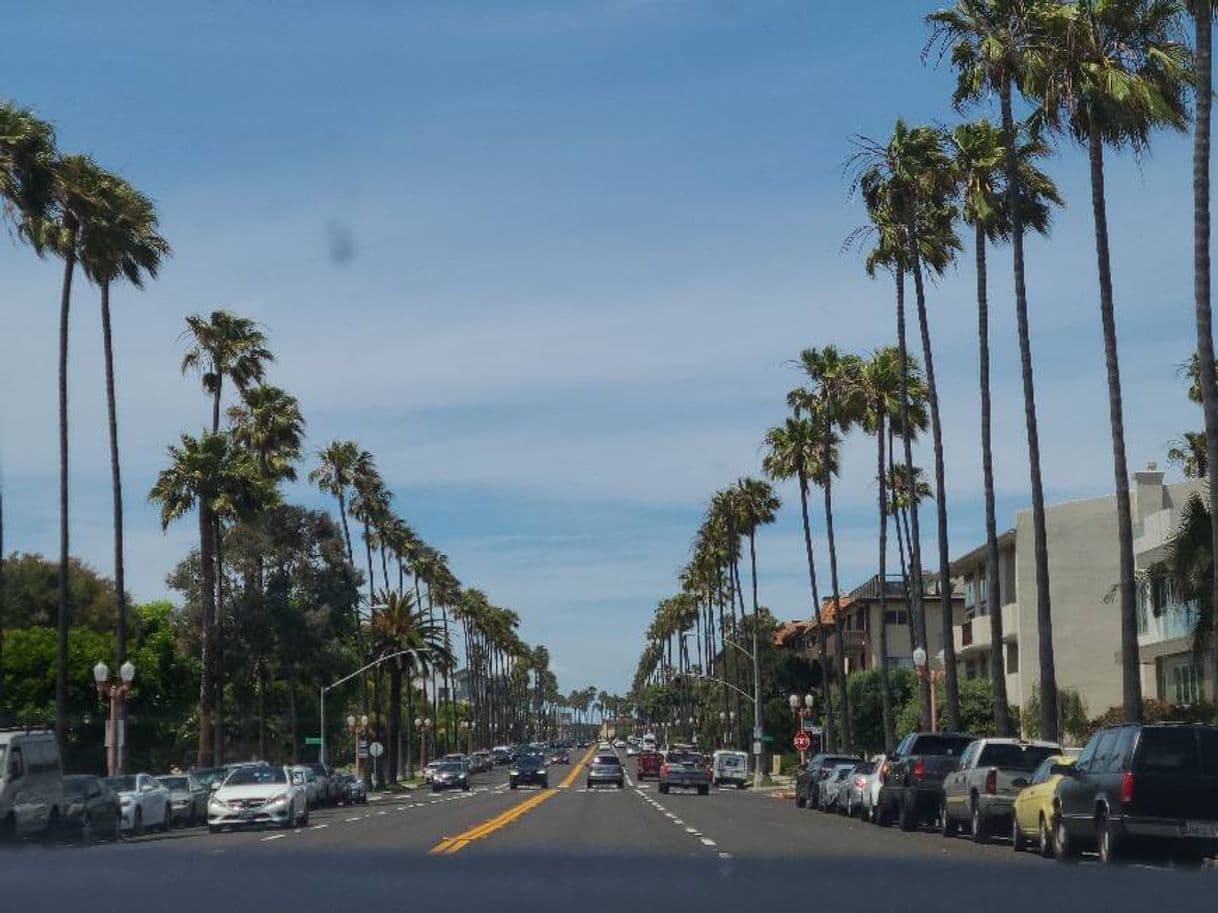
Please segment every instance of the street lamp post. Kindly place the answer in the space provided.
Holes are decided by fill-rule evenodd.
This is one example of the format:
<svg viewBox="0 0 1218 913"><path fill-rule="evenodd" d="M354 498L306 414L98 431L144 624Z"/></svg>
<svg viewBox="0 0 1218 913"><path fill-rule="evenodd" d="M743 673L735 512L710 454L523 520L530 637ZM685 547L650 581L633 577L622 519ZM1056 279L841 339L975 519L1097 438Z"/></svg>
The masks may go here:
<svg viewBox="0 0 1218 913"><path fill-rule="evenodd" d="M119 678L110 679L110 671L105 663L99 661L93 669L93 678L100 697L109 699L110 709L108 724L108 735L107 768L109 777L120 773L120 742L125 743L125 732L120 732L119 722L123 704L132 687L135 674L135 666L129 661L124 662L119 670Z"/></svg>
<svg viewBox="0 0 1218 913"><path fill-rule="evenodd" d="M349 729L351 730L354 748L353 752L355 761L356 775L359 776L361 772L360 743L361 737L368 727L368 717L362 714L358 719L353 715L348 715L346 721Z"/></svg>
<svg viewBox="0 0 1218 913"><path fill-rule="evenodd" d="M936 660L938 669L928 667L926 650L920 646L914 650L913 657L915 668L920 681L930 680L930 701L929 713L930 731L937 732L937 705L936 684L943 679L945 672L944 667L944 650L937 651Z"/></svg>
<svg viewBox="0 0 1218 913"><path fill-rule="evenodd" d="M421 765L424 769L427 764L427 739L428 733L433 724L431 718L416 718L414 721L416 729L420 732L420 743Z"/></svg>
<svg viewBox="0 0 1218 913"><path fill-rule="evenodd" d="M815 705L815 699L813 695L809 693L804 695L802 698L797 694L791 693L788 698L788 703L793 714L796 714L802 727L803 720L811 715ZM800 764L803 765L805 760L805 751L800 751Z"/></svg>
<svg viewBox="0 0 1218 913"><path fill-rule="evenodd" d="M466 720L461 720L460 725L461 729L465 732L467 744L467 755L472 755L472 727L470 721Z"/></svg>

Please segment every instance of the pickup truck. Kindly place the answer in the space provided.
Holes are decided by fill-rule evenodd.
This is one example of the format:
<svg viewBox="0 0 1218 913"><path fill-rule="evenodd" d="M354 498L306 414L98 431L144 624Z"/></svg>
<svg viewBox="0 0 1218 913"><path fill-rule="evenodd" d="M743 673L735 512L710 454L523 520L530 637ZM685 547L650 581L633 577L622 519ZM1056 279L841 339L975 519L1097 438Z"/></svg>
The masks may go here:
<svg viewBox="0 0 1218 913"><path fill-rule="evenodd" d="M1152 844L1189 863L1218 851L1218 726L1183 724L1124 724L1099 730L1084 747L1074 766L1055 766L1052 771L1061 776L1057 789L1053 844L1058 859L1071 858L1083 847L1095 847L1102 862L1116 861L1136 844Z"/></svg>
<svg viewBox="0 0 1218 913"><path fill-rule="evenodd" d="M663 759L658 752L645 749L637 758L637 780L642 781L649 778L659 780Z"/></svg>
<svg viewBox="0 0 1218 913"><path fill-rule="evenodd" d="M903 830L914 831L920 823L934 819L940 811L944 777L956 767L966 748L976 740L974 736L957 733L911 733L902 740L881 769L881 784L877 808L877 822L884 826L895 820Z"/></svg>
<svg viewBox="0 0 1218 913"><path fill-rule="evenodd" d="M1015 798L1028 783L1032 774L1046 758L1061 754L1061 747L1057 743L1006 738L983 738L969 745L959 759L957 768L945 774L943 785L943 797L939 818L943 836L953 836L963 823L967 826L974 842L986 843L994 833L1008 833Z"/></svg>
<svg viewBox="0 0 1218 913"><path fill-rule="evenodd" d="M696 789L700 795L708 795L712 779L712 772L704 757L699 753L670 751L660 769L658 788L660 793L667 793L674 788Z"/></svg>

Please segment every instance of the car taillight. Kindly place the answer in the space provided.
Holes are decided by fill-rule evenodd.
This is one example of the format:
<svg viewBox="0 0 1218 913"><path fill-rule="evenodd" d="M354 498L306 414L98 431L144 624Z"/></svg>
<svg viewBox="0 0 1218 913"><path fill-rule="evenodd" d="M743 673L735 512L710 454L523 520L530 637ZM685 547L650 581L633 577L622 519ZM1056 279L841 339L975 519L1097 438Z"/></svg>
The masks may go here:
<svg viewBox="0 0 1218 913"><path fill-rule="evenodd" d="M708 779L713 779L713 772L712 768L708 766L706 769L706 774Z"/></svg>
<svg viewBox="0 0 1218 913"><path fill-rule="evenodd" d="M919 780L924 779L926 770L925 761L919 760L914 763L912 770L912 775L914 779Z"/></svg>
<svg viewBox="0 0 1218 913"><path fill-rule="evenodd" d="M663 776L667 776L668 772L668 765L663 763L660 767L660 774Z"/></svg>
<svg viewBox="0 0 1218 913"><path fill-rule="evenodd" d="M1134 794L1134 776L1132 772L1125 772L1122 778L1119 795L1121 803L1132 803Z"/></svg>
<svg viewBox="0 0 1218 913"><path fill-rule="evenodd" d="M881 767L879 773L879 781L882 785L886 780L887 774L889 770L889 765L886 761Z"/></svg>
<svg viewBox="0 0 1218 913"><path fill-rule="evenodd" d="M861 789L865 784L865 778L861 776L854 778L854 787Z"/></svg>
<svg viewBox="0 0 1218 913"><path fill-rule="evenodd" d="M985 785L985 792L990 795L995 795L997 792L997 769L992 769L986 774Z"/></svg>

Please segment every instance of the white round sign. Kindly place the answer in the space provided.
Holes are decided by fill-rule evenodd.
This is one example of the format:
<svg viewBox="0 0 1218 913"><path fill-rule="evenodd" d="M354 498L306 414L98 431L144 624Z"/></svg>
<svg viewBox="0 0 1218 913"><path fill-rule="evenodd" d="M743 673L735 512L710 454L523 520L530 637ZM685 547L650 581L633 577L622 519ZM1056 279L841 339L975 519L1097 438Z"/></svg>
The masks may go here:
<svg viewBox="0 0 1218 913"><path fill-rule="evenodd" d="M368 748L369 754L374 758L380 757L384 752L384 747L381 743L373 741Z"/></svg>

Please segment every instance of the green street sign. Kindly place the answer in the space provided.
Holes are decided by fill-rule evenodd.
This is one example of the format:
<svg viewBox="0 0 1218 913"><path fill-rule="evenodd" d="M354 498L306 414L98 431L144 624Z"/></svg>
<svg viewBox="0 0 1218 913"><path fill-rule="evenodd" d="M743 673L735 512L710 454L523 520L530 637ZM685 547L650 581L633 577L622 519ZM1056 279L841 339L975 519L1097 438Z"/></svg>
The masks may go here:
<svg viewBox="0 0 1218 913"><path fill-rule="evenodd" d="M320 736L313 737L311 736L307 736L304 741L305 746L320 746L322 742Z"/></svg>
<svg viewBox="0 0 1218 913"><path fill-rule="evenodd" d="M774 737L769 735L764 735L760 738L762 742L770 743L774 741Z"/></svg>

